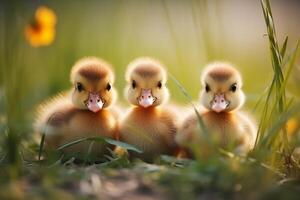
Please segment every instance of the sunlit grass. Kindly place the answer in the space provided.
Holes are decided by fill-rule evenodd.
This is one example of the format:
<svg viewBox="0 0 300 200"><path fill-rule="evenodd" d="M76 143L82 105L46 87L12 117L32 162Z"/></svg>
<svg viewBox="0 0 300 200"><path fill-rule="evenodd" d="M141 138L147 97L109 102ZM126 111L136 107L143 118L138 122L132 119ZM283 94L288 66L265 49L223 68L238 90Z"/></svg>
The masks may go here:
<svg viewBox="0 0 300 200"><path fill-rule="evenodd" d="M284 168L288 177L290 174L292 169L298 171L298 169L293 162L292 155L294 148L288 140L287 129L286 125L289 118L290 118L297 113L299 113L300 105L299 103L295 103L292 98L287 97L286 90L287 83L292 70L295 64L296 58L298 55L299 40L295 48L289 56L286 55L286 51L288 43L288 37L286 37L281 48L279 47L276 35L276 32L271 9L269 1L261 1L265 20L267 28L267 34L269 41L270 51L272 64L273 74L272 82L267 91L264 102L262 102L262 111L259 125L258 136L256 142L256 152L261 152L268 151L268 153L262 156L269 158L274 164L278 164L278 152L284 161L279 168Z"/></svg>

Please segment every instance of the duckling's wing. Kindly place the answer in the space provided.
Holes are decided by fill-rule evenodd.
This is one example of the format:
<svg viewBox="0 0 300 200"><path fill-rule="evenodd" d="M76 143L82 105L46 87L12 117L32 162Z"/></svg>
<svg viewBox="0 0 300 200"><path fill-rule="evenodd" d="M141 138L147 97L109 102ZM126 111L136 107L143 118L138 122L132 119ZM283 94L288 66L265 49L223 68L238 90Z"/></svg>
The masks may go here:
<svg viewBox="0 0 300 200"><path fill-rule="evenodd" d="M248 138L248 143L251 149L252 148L254 147L254 145L257 135L257 124L253 116L250 116L252 115L248 113L243 111L240 111L236 114L238 114L238 117L244 128L244 134L247 134Z"/></svg>
<svg viewBox="0 0 300 200"><path fill-rule="evenodd" d="M40 133L43 132L45 125L51 123L51 121L56 120L58 112L58 111L62 111L72 106L72 104L69 92L63 92L47 100L39 105L36 110L36 119L34 123L34 127L36 131Z"/></svg>

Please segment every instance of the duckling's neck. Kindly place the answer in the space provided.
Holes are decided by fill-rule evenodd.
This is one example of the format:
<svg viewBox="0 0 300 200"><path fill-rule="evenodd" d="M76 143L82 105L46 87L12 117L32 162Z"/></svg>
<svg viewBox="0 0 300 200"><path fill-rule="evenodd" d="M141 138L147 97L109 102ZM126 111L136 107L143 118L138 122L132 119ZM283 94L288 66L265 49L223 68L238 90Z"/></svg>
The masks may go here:
<svg viewBox="0 0 300 200"><path fill-rule="evenodd" d="M229 117L233 115L233 112L220 112L218 113L214 111L207 111L206 114L208 114L208 115L220 118Z"/></svg>
<svg viewBox="0 0 300 200"><path fill-rule="evenodd" d="M102 115L102 114L107 112L107 109L105 108L103 109L102 109L96 112L92 112L92 111L86 109L82 110L79 111L79 112L87 114L93 116L93 115L97 116L98 115Z"/></svg>
<svg viewBox="0 0 300 200"><path fill-rule="evenodd" d="M137 106L133 108L133 112L134 114L139 116L143 118L149 118L149 117L151 118L160 116L160 112L161 110L160 106L152 106L145 108L141 106Z"/></svg>
<svg viewBox="0 0 300 200"><path fill-rule="evenodd" d="M158 109L158 106L150 106L145 108L145 107L140 106L136 106L135 109L136 109L143 112L151 112Z"/></svg>

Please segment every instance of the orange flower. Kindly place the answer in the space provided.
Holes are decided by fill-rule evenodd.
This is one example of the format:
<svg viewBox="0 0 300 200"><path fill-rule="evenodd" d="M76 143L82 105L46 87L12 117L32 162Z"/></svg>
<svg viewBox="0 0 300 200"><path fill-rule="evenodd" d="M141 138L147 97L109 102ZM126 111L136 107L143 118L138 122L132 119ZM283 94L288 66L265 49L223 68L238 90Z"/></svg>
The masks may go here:
<svg viewBox="0 0 300 200"><path fill-rule="evenodd" d="M44 6L42 6L37 9L35 13L35 17L32 23L26 26L25 31L25 36L28 42L34 47L36 47L50 45L53 41L54 40L56 31L55 30L56 20L56 16L53 10L50 9Z"/></svg>
<svg viewBox="0 0 300 200"><path fill-rule="evenodd" d="M290 118L287 122L286 126L288 135L290 136L294 135L296 131L297 131L299 127L299 123L297 119L293 118Z"/></svg>
<svg viewBox="0 0 300 200"><path fill-rule="evenodd" d="M38 22L44 26L54 27L56 24L56 16L53 10L50 9L44 6L42 6L37 9L35 14L35 18Z"/></svg>

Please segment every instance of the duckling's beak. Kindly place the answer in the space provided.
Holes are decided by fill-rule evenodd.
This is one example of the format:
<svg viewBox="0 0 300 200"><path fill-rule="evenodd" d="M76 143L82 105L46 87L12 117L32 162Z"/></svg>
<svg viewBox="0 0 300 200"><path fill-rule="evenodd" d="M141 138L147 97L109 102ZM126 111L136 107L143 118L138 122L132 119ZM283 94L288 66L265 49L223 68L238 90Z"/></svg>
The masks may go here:
<svg viewBox="0 0 300 200"><path fill-rule="evenodd" d="M139 105L144 106L142 107L146 108L152 105L153 105L154 101L155 103L156 97L153 96L151 92L151 89L142 89L140 96L138 98Z"/></svg>
<svg viewBox="0 0 300 200"><path fill-rule="evenodd" d="M104 103L101 99L98 93L92 93L92 91L89 95L89 97L87 101L86 102L87 108L91 111L95 113L99 111L99 110L103 108Z"/></svg>
<svg viewBox="0 0 300 200"><path fill-rule="evenodd" d="M211 106L212 110L218 113L222 112L223 111L228 107L230 102L226 100L226 99L224 94L215 94L214 98L211 103Z"/></svg>

